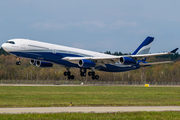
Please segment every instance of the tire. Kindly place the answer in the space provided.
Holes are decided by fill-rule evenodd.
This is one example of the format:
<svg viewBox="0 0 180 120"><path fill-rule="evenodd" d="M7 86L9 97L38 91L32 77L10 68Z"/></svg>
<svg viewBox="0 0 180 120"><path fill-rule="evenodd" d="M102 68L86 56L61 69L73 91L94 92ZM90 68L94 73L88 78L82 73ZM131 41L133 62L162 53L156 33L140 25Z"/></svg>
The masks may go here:
<svg viewBox="0 0 180 120"><path fill-rule="evenodd" d="M21 65L21 62L19 61L20 62L16 62L16 65Z"/></svg>
<svg viewBox="0 0 180 120"><path fill-rule="evenodd" d="M67 72L64 72L64 76L67 76L68 75Z"/></svg>
<svg viewBox="0 0 180 120"><path fill-rule="evenodd" d="M94 76L92 76L92 79L95 80L97 78Z"/></svg>
<svg viewBox="0 0 180 120"><path fill-rule="evenodd" d="M96 74L95 79L98 80L99 78L98 74L97 76Z"/></svg>
<svg viewBox="0 0 180 120"><path fill-rule="evenodd" d="M64 72L64 76L70 76L71 72Z"/></svg>
<svg viewBox="0 0 180 120"><path fill-rule="evenodd" d="M95 72L90 73L93 75L91 76L95 76Z"/></svg>
<svg viewBox="0 0 180 120"><path fill-rule="evenodd" d="M88 75L91 76L92 76L92 72L88 72Z"/></svg>
<svg viewBox="0 0 180 120"><path fill-rule="evenodd" d="M71 71L67 72L67 75L70 76L71 72L69 72Z"/></svg>
<svg viewBox="0 0 180 120"><path fill-rule="evenodd" d="M69 81L71 78L71 76L68 76Z"/></svg>
<svg viewBox="0 0 180 120"><path fill-rule="evenodd" d="M86 76L86 73L82 72L81 73L80 75L82 76Z"/></svg>
<svg viewBox="0 0 180 120"><path fill-rule="evenodd" d="M70 76L72 80L74 79L74 75L72 75Z"/></svg>

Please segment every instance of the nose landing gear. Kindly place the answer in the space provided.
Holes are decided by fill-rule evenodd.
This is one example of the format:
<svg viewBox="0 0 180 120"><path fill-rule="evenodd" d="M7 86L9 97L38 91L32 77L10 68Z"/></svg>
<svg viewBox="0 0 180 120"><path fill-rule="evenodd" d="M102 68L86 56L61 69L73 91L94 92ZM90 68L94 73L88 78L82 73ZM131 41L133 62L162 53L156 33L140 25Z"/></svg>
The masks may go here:
<svg viewBox="0 0 180 120"><path fill-rule="evenodd" d="M21 65L20 58L18 56L17 59L16 65Z"/></svg>

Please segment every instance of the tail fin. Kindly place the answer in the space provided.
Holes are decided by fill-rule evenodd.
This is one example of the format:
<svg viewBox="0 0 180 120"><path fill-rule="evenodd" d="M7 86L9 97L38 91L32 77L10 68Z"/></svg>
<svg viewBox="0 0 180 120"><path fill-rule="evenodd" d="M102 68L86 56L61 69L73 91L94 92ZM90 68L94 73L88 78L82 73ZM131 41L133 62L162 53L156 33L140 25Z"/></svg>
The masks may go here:
<svg viewBox="0 0 180 120"><path fill-rule="evenodd" d="M151 45L154 39L154 37L150 37L148 36L142 43L133 53L132 55L144 54L148 54L151 47Z"/></svg>

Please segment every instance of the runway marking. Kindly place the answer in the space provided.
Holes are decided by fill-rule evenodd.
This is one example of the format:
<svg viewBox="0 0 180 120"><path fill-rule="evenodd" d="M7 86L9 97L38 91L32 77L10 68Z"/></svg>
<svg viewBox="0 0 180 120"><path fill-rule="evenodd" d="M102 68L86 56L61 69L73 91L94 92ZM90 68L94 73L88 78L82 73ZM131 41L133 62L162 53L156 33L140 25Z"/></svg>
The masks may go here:
<svg viewBox="0 0 180 120"><path fill-rule="evenodd" d="M39 107L21 108L0 108L0 114L5 114L3 113L9 114L13 114L30 113L62 113L66 112L71 113L79 113L77 112L86 113L92 113L90 112L99 113L105 113L122 112L129 112L146 111L180 111L180 106L129 106L131 107L127 106L129 107Z"/></svg>

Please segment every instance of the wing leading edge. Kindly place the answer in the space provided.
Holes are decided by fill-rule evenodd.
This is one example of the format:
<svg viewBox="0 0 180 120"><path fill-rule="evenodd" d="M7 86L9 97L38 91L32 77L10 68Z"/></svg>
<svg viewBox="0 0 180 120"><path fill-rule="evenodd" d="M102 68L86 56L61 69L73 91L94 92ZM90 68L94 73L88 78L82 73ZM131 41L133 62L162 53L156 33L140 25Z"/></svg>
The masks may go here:
<svg viewBox="0 0 180 120"><path fill-rule="evenodd" d="M178 49L178 48L175 49L169 52L163 53L146 54L132 55L120 56L104 57L64 57L63 60L65 60L75 64L78 64L79 60L86 59L84 60L89 60L94 62L98 64L96 65L101 65L105 67L105 64L114 64L119 62L120 60L120 58L124 57L128 57L134 59L139 58L143 58L156 56L167 55L175 53ZM144 63L142 64L147 64L151 65L156 64L162 64L163 62L158 62L154 63ZM166 61L166 62L163 63L171 63L173 62L171 61Z"/></svg>

